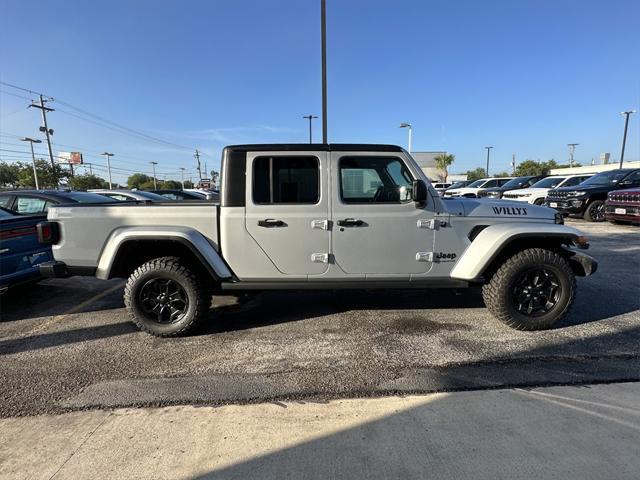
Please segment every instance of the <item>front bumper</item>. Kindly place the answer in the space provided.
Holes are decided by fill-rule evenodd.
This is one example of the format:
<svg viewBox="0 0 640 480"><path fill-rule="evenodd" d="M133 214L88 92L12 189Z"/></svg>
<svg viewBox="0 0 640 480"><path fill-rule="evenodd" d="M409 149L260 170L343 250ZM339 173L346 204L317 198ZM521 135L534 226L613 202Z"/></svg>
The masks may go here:
<svg viewBox="0 0 640 480"><path fill-rule="evenodd" d="M545 206L552 208L566 215L579 215L583 214L585 209L587 205L587 199L573 199L563 200L550 200L548 198L545 202Z"/></svg>
<svg viewBox="0 0 640 480"><path fill-rule="evenodd" d="M635 223L640 223L640 205L636 204L616 204L607 202L605 206L605 218L608 220L617 220Z"/></svg>

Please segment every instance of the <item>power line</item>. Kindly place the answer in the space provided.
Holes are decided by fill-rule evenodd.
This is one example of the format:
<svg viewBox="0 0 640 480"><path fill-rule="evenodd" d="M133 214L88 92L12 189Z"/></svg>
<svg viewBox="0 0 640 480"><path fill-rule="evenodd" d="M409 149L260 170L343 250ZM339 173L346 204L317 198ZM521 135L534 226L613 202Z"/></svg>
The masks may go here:
<svg viewBox="0 0 640 480"><path fill-rule="evenodd" d="M0 84L13 88L29 93L41 96L46 97L51 100L53 100L53 97L48 96L38 92L22 87L15 85L2 81L0 81Z"/></svg>

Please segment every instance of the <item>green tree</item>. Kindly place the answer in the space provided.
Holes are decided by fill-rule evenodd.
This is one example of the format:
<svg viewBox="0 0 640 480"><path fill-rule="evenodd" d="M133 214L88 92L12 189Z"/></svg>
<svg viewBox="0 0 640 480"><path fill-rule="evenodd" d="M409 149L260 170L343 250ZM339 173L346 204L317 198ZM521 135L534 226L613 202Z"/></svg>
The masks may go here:
<svg viewBox="0 0 640 480"><path fill-rule="evenodd" d="M156 188L154 184L153 178L149 178L148 180L144 182L139 184L137 188L141 190L155 190ZM133 188L135 187L131 187L129 188Z"/></svg>
<svg viewBox="0 0 640 480"><path fill-rule="evenodd" d="M19 178L20 167L16 164L11 164L4 162L0 162L0 187L4 187L8 186L14 188L16 188L18 184Z"/></svg>
<svg viewBox="0 0 640 480"><path fill-rule="evenodd" d="M171 190L181 189L181 183L177 181L173 180L166 180L168 181L163 181L159 186L160 189Z"/></svg>
<svg viewBox="0 0 640 480"><path fill-rule="evenodd" d="M184 188L189 189L193 189L194 187L194 186L193 182L189 181L190 180L185 180L184 184Z"/></svg>
<svg viewBox="0 0 640 480"><path fill-rule="evenodd" d="M57 164L52 166L48 160L38 159L35 161L39 187L42 188L57 188L61 181L67 179L69 174L67 170L63 169L61 165ZM18 186L25 188L35 188L35 181L33 171L33 166L31 162L17 162L16 165L18 168Z"/></svg>
<svg viewBox="0 0 640 480"><path fill-rule="evenodd" d="M472 181L474 181L486 177L486 173L484 168L475 168L477 169L467 171L466 173L467 177L467 180Z"/></svg>
<svg viewBox="0 0 640 480"><path fill-rule="evenodd" d="M452 165L456 157L452 154L442 153L433 158L435 163L435 164L438 169L444 171L444 176L443 181L446 182L448 177L448 167Z"/></svg>
<svg viewBox="0 0 640 480"><path fill-rule="evenodd" d="M104 189L108 188L108 183L102 178L92 174L86 174L82 175L76 175L68 179L68 186L74 190Z"/></svg>
<svg viewBox="0 0 640 480"><path fill-rule="evenodd" d="M138 189L142 189L141 185L150 182L153 184L153 178L147 175L140 173L136 173L128 177L127 182L127 186L131 189L135 188Z"/></svg>
<svg viewBox="0 0 640 480"><path fill-rule="evenodd" d="M494 175L496 177L510 177L511 175L511 174L505 171L499 173Z"/></svg>

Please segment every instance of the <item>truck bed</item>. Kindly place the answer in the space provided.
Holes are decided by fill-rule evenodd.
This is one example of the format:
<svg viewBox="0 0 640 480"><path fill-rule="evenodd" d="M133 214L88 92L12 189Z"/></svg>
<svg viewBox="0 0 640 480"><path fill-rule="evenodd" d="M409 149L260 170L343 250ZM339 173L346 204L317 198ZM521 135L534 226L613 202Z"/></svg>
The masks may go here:
<svg viewBox="0 0 640 480"><path fill-rule="evenodd" d="M149 236L152 237L159 227L187 227L198 230L219 252L218 212L219 205L210 203L172 202L162 203L122 202L118 203L60 205L50 207L48 215L49 220L58 222L60 227L60 240L53 248L55 259L78 267L96 267L101 254L109 239L127 227L149 227Z"/></svg>

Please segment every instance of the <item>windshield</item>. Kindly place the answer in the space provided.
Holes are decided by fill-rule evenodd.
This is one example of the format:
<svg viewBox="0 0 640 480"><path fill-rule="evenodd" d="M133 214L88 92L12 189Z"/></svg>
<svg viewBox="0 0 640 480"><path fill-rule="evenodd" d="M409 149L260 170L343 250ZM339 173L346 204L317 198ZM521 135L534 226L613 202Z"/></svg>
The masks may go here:
<svg viewBox="0 0 640 480"><path fill-rule="evenodd" d="M472 188L478 187L484 184L487 180L485 179L480 179L478 180L477 180L468 185L467 187Z"/></svg>
<svg viewBox="0 0 640 480"><path fill-rule="evenodd" d="M451 189L460 188L465 186L466 182L462 181L458 182L456 182L449 187Z"/></svg>
<svg viewBox="0 0 640 480"><path fill-rule="evenodd" d="M507 189L511 188L520 187L527 183L531 178L532 177L516 177L503 184L503 188Z"/></svg>
<svg viewBox="0 0 640 480"><path fill-rule="evenodd" d="M612 185L616 184L626 176L630 172L626 171L612 171L608 172L604 172L597 174L581 183L580 185Z"/></svg>
<svg viewBox="0 0 640 480"><path fill-rule="evenodd" d="M167 200L164 196L154 193L146 191L141 191L139 190L135 192L135 193L140 196L149 199L149 200L163 202Z"/></svg>
<svg viewBox="0 0 640 480"><path fill-rule="evenodd" d="M533 184L530 188L553 188L559 185L563 181L564 181L566 177L547 177Z"/></svg>

